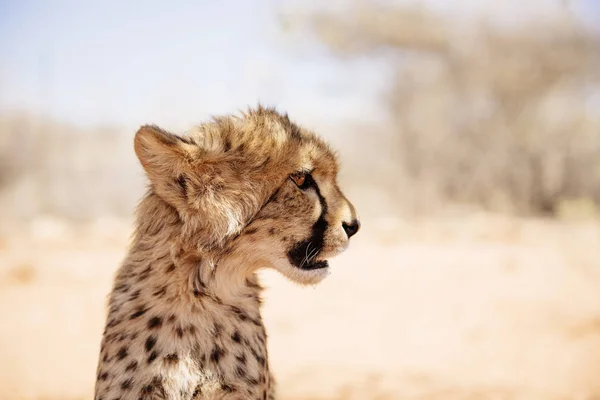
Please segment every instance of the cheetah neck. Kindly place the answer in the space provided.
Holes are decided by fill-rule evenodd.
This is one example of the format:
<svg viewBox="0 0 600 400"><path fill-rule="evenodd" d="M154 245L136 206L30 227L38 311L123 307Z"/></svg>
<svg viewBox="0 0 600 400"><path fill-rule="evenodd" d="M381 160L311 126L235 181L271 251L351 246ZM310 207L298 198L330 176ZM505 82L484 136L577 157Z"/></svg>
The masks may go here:
<svg viewBox="0 0 600 400"><path fill-rule="evenodd" d="M244 257L236 253L228 254L216 251L199 251L193 237L185 237L182 233L182 222L175 210L167 205L156 195L149 193L140 205L133 242L125 265L134 265L139 274L147 274L152 280L178 288L177 292L201 296L210 296L239 306L242 302L246 307L258 309L260 305L259 297L262 290L255 275L256 266L250 265Z"/></svg>
<svg viewBox="0 0 600 400"><path fill-rule="evenodd" d="M263 399L272 387L267 359L266 334L260 313L260 288L254 275L234 274L234 279L227 279L226 275L240 259L235 257L221 258L189 251L181 251L181 245L178 241L181 223L176 213L159 203L160 199L149 196L141 205L135 233L130 250L117 274L109 302L109 310L101 347L97 372L96 399L141 399L175 398L189 399L220 398L226 394L240 394L235 398Z"/></svg>

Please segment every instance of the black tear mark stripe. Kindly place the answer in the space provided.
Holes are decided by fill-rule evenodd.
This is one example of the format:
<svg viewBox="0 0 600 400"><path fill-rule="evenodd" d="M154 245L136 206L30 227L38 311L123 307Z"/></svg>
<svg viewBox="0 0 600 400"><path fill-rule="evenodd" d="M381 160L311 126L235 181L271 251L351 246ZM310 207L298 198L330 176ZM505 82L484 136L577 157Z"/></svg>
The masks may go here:
<svg viewBox="0 0 600 400"><path fill-rule="evenodd" d="M322 195L319 187L317 183L313 181L313 187L318 197L322 209L318 220L313 224L311 236L306 240L300 243L288 252L288 258L293 265L300 266L308 253L309 255L309 250L315 249L319 249L323 248L325 232L328 228L328 224L325 218L328 208L325 198ZM310 249L308 247L310 246L315 246Z"/></svg>
<svg viewBox="0 0 600 400"><path fill-rule="evenodd" d="M319 199L320 204L322 208L322 213L321 211L320 220L322 217L323 221L325 219L325 215L328 210L328 207L325 199L322 195L319 187L317 183L313 179L314 184L314 188Z"/></svg>

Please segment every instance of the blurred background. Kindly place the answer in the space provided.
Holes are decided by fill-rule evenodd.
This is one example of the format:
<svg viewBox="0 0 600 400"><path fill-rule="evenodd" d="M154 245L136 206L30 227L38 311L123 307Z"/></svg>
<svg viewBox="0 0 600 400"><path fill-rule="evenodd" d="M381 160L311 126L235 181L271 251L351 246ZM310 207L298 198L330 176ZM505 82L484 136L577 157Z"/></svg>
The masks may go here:
<svg viewBox="0 0 600 400"><path fill-rule="evenodd" d="M283 400L455 399L600 400L600 43L600 2L593 0L450 0L294 1L290 0L148 1L0 0L0 399L92 399L98 350L112 277L127 249L133 209L147 185L131 144L137 126L151 122L178 133L217 114L234 113L260 102L288 112L294 120L326 138L338 150L342 161L341 184L360 212L363 227L346 253L333 260L331 277L315 288L299 288L271 271L261 276L267 288L264 316L270 336L270 356Z"/></svg>

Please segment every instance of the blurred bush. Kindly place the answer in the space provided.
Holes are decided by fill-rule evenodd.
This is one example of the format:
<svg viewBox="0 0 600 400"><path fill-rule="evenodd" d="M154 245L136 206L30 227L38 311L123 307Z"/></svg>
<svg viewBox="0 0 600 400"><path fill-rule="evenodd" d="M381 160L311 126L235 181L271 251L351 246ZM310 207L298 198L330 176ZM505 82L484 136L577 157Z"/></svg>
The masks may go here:
<svg viewBox="0 0 600 400"><path fill-rule="evenodd" d="M600 39L568 17L533 21L524 26L505 26L452 20L420 8L404 8L380 2L361 2L343 11L314 13L308 18L311 30L339 57L385 57L393 66L394 74L387 86L385 101L392 122L388 133L361 139L377 142L375 150L388 160L380 170L371 170L368 176L384 176L387 193L400 205L421 208L450 203L473 204L487 209L529 214L556 214L564 201L583 199L588 203L600 205L600 114L592 112L592 97L598 95L600 88ZM363 161L377 156L364 154Z"/></svg>
<svg viewBox="0 0 600 400"><path fill-rule="evenodd" d="M531 21L526 25L494 25L451 18L420 8L405 8L386 2L360 2L327 12L312 12L306 19L296 15L286 27L302 22L339 58L385 60L392 70L381 98L389 116L389 126L346 126L350 121L336 121L330 132L345 132L339 141L344 186L364 215L394 212L436 211L448 205L466 204L487 209L523 214L570 215L597 214L600 194L600 38L585 30L575 19L565 16ZM45 214L84 220L104 215L129 217L146 181L132 151L132 133L115 127L90 128L68 125L29 113L0 114L0 220L8 217L27 218Z"/></svg>
<svg viewBox="0 0 600 400"><path fill-rule="evenodd" d="M75 220L85 220L103 216L129 216L145 184L132 148L132 135L125 134L116 127L99 127L89 128L62 123L27 112L12 112L0 116L0 220L26 220L41 215L64 217Z"/></svg>

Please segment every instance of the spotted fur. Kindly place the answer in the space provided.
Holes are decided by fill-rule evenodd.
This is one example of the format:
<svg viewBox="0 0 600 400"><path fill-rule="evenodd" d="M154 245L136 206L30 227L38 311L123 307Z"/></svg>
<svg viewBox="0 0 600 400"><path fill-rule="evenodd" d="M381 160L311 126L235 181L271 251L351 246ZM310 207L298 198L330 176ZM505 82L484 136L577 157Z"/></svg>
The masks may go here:
<svg viewBox="0 0 600 400"><path fill-rule="evenodd" d="M274 268L293 281L303 284L316 284L328 274L327 259L343 251L359 226L354 208L341 192L336 182L338 167L335 155L323 141L275 110L259 107L239 116L218 117L179 136L150 125L141 127L135 135L134 149L151 183L137 210L135 232L128 254L117 272L110 298L105 330L102 338L95 391L95 400L162 399L275 399L275 387L268 364L267 337L260 313L261 289L255 273L260 268Z"/></svg>

